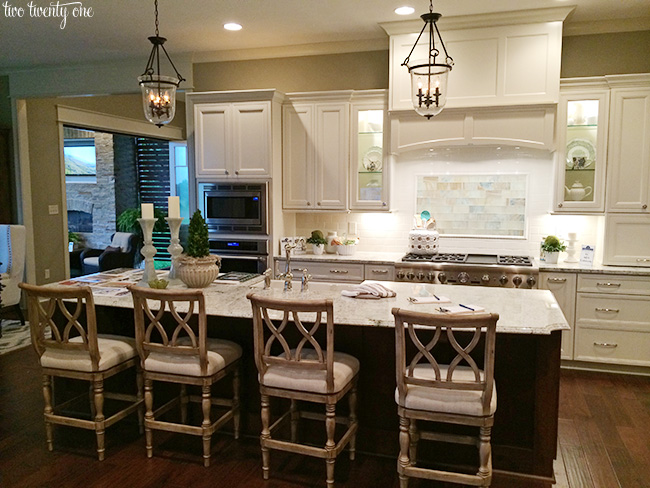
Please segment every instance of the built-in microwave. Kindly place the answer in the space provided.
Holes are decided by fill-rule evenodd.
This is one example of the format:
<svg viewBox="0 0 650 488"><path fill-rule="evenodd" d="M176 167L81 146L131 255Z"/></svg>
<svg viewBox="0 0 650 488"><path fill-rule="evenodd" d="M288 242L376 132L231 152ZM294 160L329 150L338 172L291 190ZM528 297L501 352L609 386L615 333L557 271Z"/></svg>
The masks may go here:
<svg viewBox="0 0 650 488"><path fill-rule="evenodd" d="M199 208L208 226L209 232L247 233L268 234L267 225L267 183L198 183L198 198Z"/></svg>

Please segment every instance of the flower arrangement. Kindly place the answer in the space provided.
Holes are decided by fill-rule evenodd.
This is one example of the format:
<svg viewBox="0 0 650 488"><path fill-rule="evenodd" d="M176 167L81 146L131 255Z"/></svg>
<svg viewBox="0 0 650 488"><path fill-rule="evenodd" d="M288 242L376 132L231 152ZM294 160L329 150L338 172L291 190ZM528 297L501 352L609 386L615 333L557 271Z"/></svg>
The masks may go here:
<svg viewBox="0 0 650 488"><path fill-rule="evenodd" d="M548 235L545 239L541 245L541 250L548 253L553 252L560 252L566 250L566 244L557 237L553 235Z"/></svg>

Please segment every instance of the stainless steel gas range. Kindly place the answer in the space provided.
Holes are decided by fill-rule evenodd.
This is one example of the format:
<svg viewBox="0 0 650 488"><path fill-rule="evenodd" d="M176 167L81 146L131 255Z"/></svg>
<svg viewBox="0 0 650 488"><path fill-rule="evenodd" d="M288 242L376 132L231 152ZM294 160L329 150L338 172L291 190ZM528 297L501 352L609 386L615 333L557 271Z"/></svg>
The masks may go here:
<svg viewBox="0 0 650 488"><path fill-rule="evenodd" d="M402 261L396 264L396 281L432 283L527 288L537 288L539 271L532 258L525 256L474 254L441 253L430 255L407 254Z"/></svg>

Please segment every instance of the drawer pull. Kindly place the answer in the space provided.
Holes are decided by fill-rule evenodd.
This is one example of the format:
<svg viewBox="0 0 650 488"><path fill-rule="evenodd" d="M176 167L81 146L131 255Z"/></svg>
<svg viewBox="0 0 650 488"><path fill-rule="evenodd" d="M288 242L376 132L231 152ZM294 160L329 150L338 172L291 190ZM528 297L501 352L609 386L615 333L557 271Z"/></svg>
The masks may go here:
<svg viewBox="0 0 650 488"><path fill-rule="evenodd" d="M650 259L648 258L637 258L636 261L639 262L650 262Z"/></svg>
<svg viewBox="0 0 650 488"><path fill-rule="evenodd" d="M373 268L372 273L379 274L387 274L388 272L388 270L384 269L374 269Z"/></svg>
<svg viewBox="0 0 650 488"><path fill-rule="evenodd" d="M608 287L620 287L621 285L620 283L604 282L597 282L597 286Z"/></svg>
<svg viewBox="0 0 650 488"><path fill-rule="evenodd" d="M550 282L557 283L564 283L568 280L565 278L548 278L549 283Z"/></svg>
<svg viewBox="0 0 650 488"><path fill-rule="evenodd" d="M337 274L346 274L350 271L346 270L330 269L330 273Z"/></svg>
<svg viewBox="0 0 650 488"><path fill-rule="evenodd" d="M593 342L594 346L609 348L615 348L619 345L618 344L614 343L596 342Z"/></svg>
<svg viewBox="0 0 650 488"><path fill-rule="evenodd" d="M617 309L609 308L603 308L597 307L596 306L595 311L600 312L606 312L617 313L621 310Z"/></svg>

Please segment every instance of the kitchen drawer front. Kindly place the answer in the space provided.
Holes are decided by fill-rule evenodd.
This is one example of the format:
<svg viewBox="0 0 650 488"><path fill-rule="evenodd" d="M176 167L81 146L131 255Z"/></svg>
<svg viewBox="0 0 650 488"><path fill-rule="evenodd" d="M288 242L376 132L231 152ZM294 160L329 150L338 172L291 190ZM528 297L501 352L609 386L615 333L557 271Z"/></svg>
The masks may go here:
<svg viewBox="0 0 650 488"><path fill-rule="evenodd" d="M588 321L596 323L619 323L621 327L646 329L650 333L650 299L627 296L597 295L579 293L577 299L577 315L579 322Z"/></svg>
<svg viewBox="0 0 650 488"><path fill-rule="evenodd" d="M365 279L369 280L388 281L394 281L395 273L395 267L392 265L383 265L367 264L364 266L365 270Z"/></svg>
<svg viewBox="0 0 650 488"><path fill-rule="evenodd" d="M594 329L578 325L576 332L576 338L574 359L578 360L618 364L624 364L642 366L650 366L650 333L640 332L634 332L605 329Z"/></svg>
<svg viewBox="0 0 650 488"><path fill-rule="evenodd" d="M579 274L577 292L599 293L618 294L643 295L650 296L650 277L637 276L607 275L594 275L590 274L586 275Z"/></svg>
<svg viewBox="0 0 650 488"><path fill-rule="evenodd" d="M364 264L321 262L291 260L291 266L292 272L296 278L301 276L301 270L306 268L314 281L339 282L350 282L359 283L364 280ZM277 261L276 272L284 272L285 261Z"/></svg>

